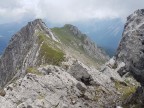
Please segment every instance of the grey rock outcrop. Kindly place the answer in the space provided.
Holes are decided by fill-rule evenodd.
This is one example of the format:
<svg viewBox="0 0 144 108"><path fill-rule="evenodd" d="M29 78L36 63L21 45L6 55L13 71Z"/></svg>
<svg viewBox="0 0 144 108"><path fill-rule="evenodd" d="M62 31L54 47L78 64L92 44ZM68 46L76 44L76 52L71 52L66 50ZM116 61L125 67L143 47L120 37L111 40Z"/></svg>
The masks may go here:
<svg viewBox="0 0 144 108"><path fill-rule="evenodd" d="M128 71L139 83L140 81L141 87L138 87L135 93L132 94L129 98L125 100L124 104L128 107L134 107L143 108L144 106L144 70L144 9L141 9L136 11L127 18L127 21L125 25L123 34L122 39L119 46L117 51L116 58L117 64L121 62L123 62L125 63L125 67L121 68L119 71L120 75L122 76L126 74Z"/></svg>
<svg viewBox="0 0 144 108"><path fill-rule="evenodd" d="M83 67L82 64L76 63L74 64L73 65L68 71L69 73L79 81L80 81L87 85L91 85L91 83L93 80L91 76L88 72L87 68Z"/></svg>
<svg viewBox="0 0 144 108"><path fill-rule="evenodd" d="M9 43L9 44L1 58L0 63L0 87L4 87L4 85L10 81L16 74L19 75L25 72L25 71L27 67L36 65L37 61L38 53L40 46L37 41L38 41L38 34L39 32L43 32L48 35L47 36L51 38L55 41L59 41L54 36L50 30L46 26L42 21L41 19L37 19L31 22L30 22L18 32L13 36Z"/></svg>
<svg viewBox="0 0 144 108"><path fill-rule="evenodd" d="M143 86L144 84L144 9L141 9L136 11L127 18L127 24L126 22L123 34L122 39L118 48L116 56L117 62L121 61L125 63L126 65L124 70L127 70L123 73L121 73L122 75L126 73L126 72L130 72L138 82L140 82Z"/></svg>
<svg viewBox="0 0 144 108"><path fill-rule="evenodd" d="M80 108L78 107L87 108L98 108L102 106L102 107L107 108L112 108L120 104L119 101L119 93L115 88L115 82L112 81L110 76L105 75L105 73L99 71L93 68L89 68L80 62L78 61L79 62L75 64L75 66L71 65L69 70L67 71L60 67L54 66L52 65L42 66L35 69L41 73L41 74L34 73L34 74L29 73L24 77L12 82L4 88L5 92L6 93L4 97L0 95L0 104L1 108L21 108L26 107L37 108L41 107L48 108L56 108L54 107L63 108ZM96 84L90 85L86 85L88 84L80 80L76 77L74 77L70 74L74 72L73 69L74 67L81 70L86 69L83 73L88 75L92 77L94 83ZM81 73L82 72L76 71L77 72Z"/></svg>
<svg viewBox="0 0 144 108"><path fill-rule="evenodd" d="M52 108L56 107L61 108L78 108L79 106L84 107L83 100L78 100L78 96L79 96L82 94L76 86L75 86L78 82L67 73L62 71L62 70L57 67L53 67L51 66L49 67L39 68L40 71L45 71L48 69L52 69L52 73L47 75L42 76L31 74L27 74L25 77L18 80L14 83L10 84L6 89L5 87L6 95L5 97L0 97L1 102L0 103L1 108L21 108L30 106L33 108L37 108L41 107Z"/></svg>

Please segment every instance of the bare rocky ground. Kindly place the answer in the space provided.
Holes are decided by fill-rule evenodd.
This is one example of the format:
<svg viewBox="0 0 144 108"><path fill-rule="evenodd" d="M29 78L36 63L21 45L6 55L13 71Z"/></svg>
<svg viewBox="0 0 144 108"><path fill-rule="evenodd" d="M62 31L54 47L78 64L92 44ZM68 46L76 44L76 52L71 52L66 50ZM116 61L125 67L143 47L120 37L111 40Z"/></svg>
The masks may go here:
<svg viewBox="0 0 144 108"><path fill-rule="evenodd" d="M46 25L39 19L37 19L31 22L14 35L5 51L0 60L0 108L119 108L126 107L130 108L134 105L127 106L126 104L136 99L136 94L140 94L138 96L142 96L143 91L142 87L137 87L141 85L137 81L141 83L143 77L140 77L140 81L137 80L137 76L130 73L136 73L128 70L130 66L129 57L133 57L137 51L136 47L131 49L129 47L129 41L123 41L130 37L130 35L126 35L128 31L124 31L124 35L119 48L116 57L111 58L108 62L109 57L99 48L95 45L83 34L75 27L71 25L67 25L63 28L52 30L46 27ZM58 35L58 33L63 35L61 30L66 32L69 37L67 40ZM140 61L137 63L141 63L141 58L136 58L133 62ZM141 69L142 66L140 65L136 65L136 69ZM137 17L137 13L135 13L133 18ZM107 62L102 65L100 64L105 61ZM72 41L68 42L70 38ZM75 35L75 38L71 37ZM129 52L126 53L127 49ZM141 56L135 56L138 57L143 57ZM143 99L140 97L139 100ZM128 25L128 30L130 29ZM93 61L98 60L95 62ZM132 74L134 77L133 79Z"/></svg>
<svg viewBox="0 0 144 108"><path fill-rule="evenodd" d="M137 85L134 80L133 84L126 82L123 77L122 79L116 71L121 67L124 65L120 64L118 68L114 69L112 67L112 63L107 63L101 70L101 72L92 67L88 67L82 63L81 62L69 57L68 61L63 63L63 66L60 67L51 65L43 66L39 66L41 67L31 69L24 77L17 80L14 80L4 88L5 93L5 97L0 96L0 104L1 108L113 108L122 104L121 102L130 91L126 92L128 93L123 92L124 88L123 87L126 89L131 88L128 90L130 90ZM67 68L64 66L68 66Z"/></svg>

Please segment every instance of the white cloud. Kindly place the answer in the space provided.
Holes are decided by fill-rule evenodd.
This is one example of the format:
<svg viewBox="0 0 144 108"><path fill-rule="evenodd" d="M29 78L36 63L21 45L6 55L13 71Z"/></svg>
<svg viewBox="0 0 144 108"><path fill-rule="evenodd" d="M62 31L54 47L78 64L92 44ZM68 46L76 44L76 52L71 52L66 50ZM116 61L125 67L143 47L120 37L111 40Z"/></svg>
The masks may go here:
<svg viewBox="0 0 144 108"><path fill-rule="evenodd" d="M134 0L12 0L6 0L2 1L2 0L0 2L0 16L1 18L0 23L6 23L15 21L19 21L22 19L30 16L36 18L43 18L48 20L53 23L65 23L81 21L89 20L94 19L100 19L115 18L119 18L124 19L130 14L134 11L138 9L144 8L144 0L138 0L140 1Z"/></svg>

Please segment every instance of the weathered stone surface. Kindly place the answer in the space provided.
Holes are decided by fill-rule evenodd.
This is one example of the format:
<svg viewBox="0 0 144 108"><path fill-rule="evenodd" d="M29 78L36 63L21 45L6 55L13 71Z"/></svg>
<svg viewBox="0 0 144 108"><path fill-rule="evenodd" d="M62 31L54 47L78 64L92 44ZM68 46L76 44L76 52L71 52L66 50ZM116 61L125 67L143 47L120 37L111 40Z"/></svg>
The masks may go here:
<svg viewBox="0 0 144 108"><path fill-rule="evenodd" d="M126 64L125 69L128 72L132 73L132 74L136 80L140 82L143 86L144 84L144 50L143 52L144 48L144 30L143 26L144 24L144 9L143 9L135 11L132 15L130 15L127 19L127 24L126 22L125 26L122 39L118 48L116 56L117 62L121 61L125 63Z"/></svg>
<svg viewBox="0 0 144 108"><path fill-rule="evenodd" d="M0 106L3 106L3 108L21 108L26 107L39 108L40 106L48 108L52 107L65 108L65 107L72 108L76 108L80 107L80 106L84 108L88 108L92 107L93 108L97 106L96 102L94 102L92 101L94 97L93 95L87 95L89 94L93 91L90 91L95 89L92 87L87 88L84 84L78 81L68 73L66 72L64 72L64 70L58 67L51 66L47 66L45 67L41 67L37 70L43 71L52 70L51 73L51 74L44 75L40 75L28 74L23 78L20 79L15 82L14 82L7 87L5 89L6 93L5 97L0 97ZM85 102L88 104L83 104L83 102ZM13 89L8 89L10 87ZM83 94L84 96L84 97L82 96ZM86 95L85 93L86 91Z"/></svg>
<svg viewBox="0 0 144 108"><path fill-rule="evenodd" d="M143 108L144 106L144 86L144 45L144 9L141 9L136 11L127 18L127 22L126 22L123 34L123 36L117 51L116 58L117 64L121 63L119 62L124 62L125 64L126 65L117 72L120 73L121 76L127 76L124 74L129 73L134 77L139 83L140 81L141 87L138 87L135 93L129 97L124 101L124 105L127 107L134 107ZM131 80L130 82L132 82Z"/></svg>
<svg viewBox="0 0 144 108"><path fill-rule="evenodd" d="M91 81L93 81L93 80L90 74L89 74L87 69L77 62L78 63L73 64L73 66L68 70L68 74L69 73L79 81L80 81L87 85L91 85Z"/></svg>

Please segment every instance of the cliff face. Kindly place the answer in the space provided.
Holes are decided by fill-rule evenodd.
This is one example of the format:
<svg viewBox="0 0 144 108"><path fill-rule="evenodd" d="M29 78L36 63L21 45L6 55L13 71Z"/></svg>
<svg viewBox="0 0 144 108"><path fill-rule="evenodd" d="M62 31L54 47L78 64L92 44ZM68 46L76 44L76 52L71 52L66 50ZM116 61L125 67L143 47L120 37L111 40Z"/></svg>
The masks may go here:
<svg viewBox="0 0 144 108"><path fill-rule="evenodd" d="M118 48L116 57L117 59L117 61L123 61L126 65L126 72L128 72L128 71L133 74L133 75L137 80L138 81L143 85L144 83L144 9L141 9L136 11L127 18L127 24L126 22L123 34L122 39Z"/></svg>
<svg viewBox="0 0 144 108"><path fill-rule="evenodd" d="M30 22L12 37L9 44L1 58L0 67L0 86L2 87L14 77L15 75L18 76L23 73L24 73L27 67L33 66L37 64L38 57L39 53L38 51L40 47L40 44L38 43L39 39L39 36L41 32L46 34L47 36L47 37L51 38L55 41L58 41L53 35L51 32L42 21L43 20L38 19L31 22Z"/></svg>
<svg viewBox="0 0 144 108"><path fill-rule="evenodd" d="M144 9L142 9L136 11L127 18L127 22L126 22L123 34L122 39L119 46L117 51L116 58L117 63L122 62L126 63L125 64L125 67L124 67L118 72L122 75L126 74L128 71L141 85L141 86L137 88L136 92L132 95L124 102L127 107L134 107L143 108L144 104L143 105L144 101Z"/></svg>

